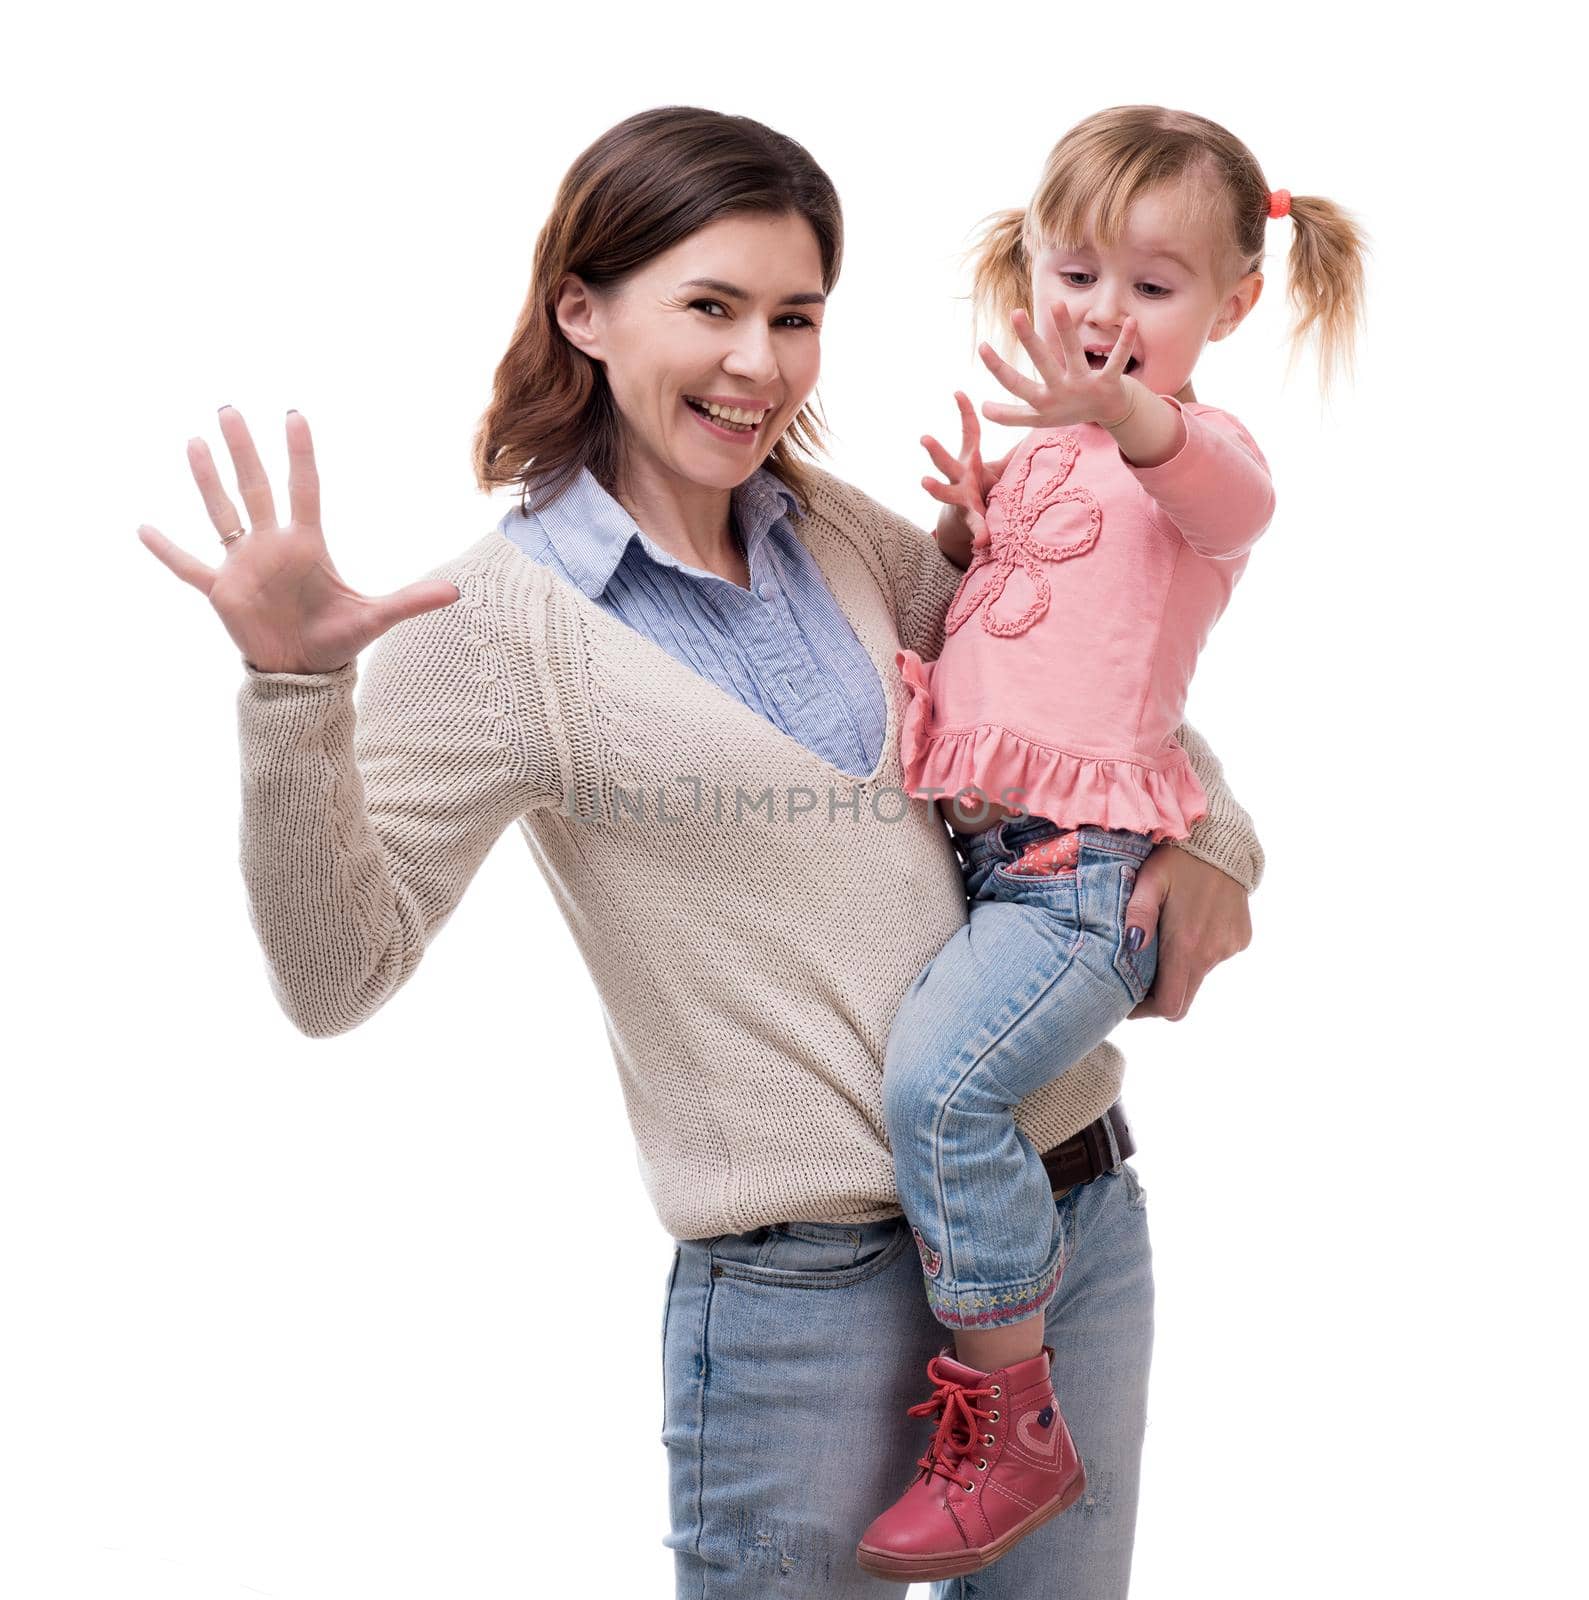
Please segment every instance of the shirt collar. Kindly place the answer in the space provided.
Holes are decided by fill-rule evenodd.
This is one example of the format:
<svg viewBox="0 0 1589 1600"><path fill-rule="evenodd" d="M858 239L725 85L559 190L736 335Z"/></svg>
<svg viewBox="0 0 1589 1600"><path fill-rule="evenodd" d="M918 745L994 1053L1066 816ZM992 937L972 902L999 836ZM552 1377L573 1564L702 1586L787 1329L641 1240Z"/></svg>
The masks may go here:
<svg viewBox="0 0 1589 1600"><path fill-rule="evenodd" d="M632 540L638 538L645 555L658 565L666 565L692 576L698 573L652 542L621 504L600 485L588 468L582 468L578 478L555 503L526 515L537 519L563 566L583 593L593 600L605 590ZM780 519L795 512L798 502L793 492L764 466L732 491L731 504L750 564L768 533Z"/></svg>

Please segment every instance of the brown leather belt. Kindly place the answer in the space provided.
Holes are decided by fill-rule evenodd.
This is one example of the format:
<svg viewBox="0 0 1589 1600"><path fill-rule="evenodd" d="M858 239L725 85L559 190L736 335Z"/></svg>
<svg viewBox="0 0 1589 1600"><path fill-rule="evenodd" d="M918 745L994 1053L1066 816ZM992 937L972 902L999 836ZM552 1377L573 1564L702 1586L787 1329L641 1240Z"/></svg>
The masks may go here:
<svg viewBox="0 0 1589 1600"><path fill-rule="evenodd" d="M1135 1152L1136 1147L1122 1107L1117 1101L1104 1115L1064 1142L1043 1153L1041 1158L1056 1196L1068 1188L1085 1183L1112 1169Z"/></svg>

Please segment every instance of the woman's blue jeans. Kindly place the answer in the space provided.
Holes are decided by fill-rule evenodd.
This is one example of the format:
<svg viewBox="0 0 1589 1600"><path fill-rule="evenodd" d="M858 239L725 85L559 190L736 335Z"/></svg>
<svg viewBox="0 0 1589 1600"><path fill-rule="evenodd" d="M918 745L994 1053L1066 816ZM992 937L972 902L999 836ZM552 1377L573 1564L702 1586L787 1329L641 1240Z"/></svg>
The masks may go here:
<svg viewBox="0 0 1589 1600"><path fill-rule="evenodd" d="M1052 1293L1062 1265L1063 1242L1040 1152L1014 1124L1017 1104L1094 1049L1145 996L1156 970L1157 940L1133 955L1126 943L1125 914L1140 866L1154 846L1142 833L1091 827L1075 829L1076 865L1035 876L1013 875L1007 868L1026 847L1057 837L1062 831L1042 817L1016 817L977 835L957 835L970 904L968 920L917 976L898 1008L886 1049L883 1100L901 1207L912 1227L931 1311L947 1327L977 1329L1013 1324L1036 1315Z"/></svg>
<svg viewBox="0 0 1589 1600"><path fill-rule="evenodd" d="M854 1549L865 1527L904 1491L935 1424L906 1414L932 1392L926 1362L945 1347L942 1325L922 1293L923 1267L907 1216L857 1226L799 1221L677 1244L663 1319L664 1428L678 1600L815 1596L877 1599L879 1582L855 1565ZM1153 1280L1143 1191L1129 1163L1055 1196L1033 1151L1044 1199L1019 1213L1028 1238L1006 1245L1059 1277L1042 1313L1055 1387L1089 1477L1085 1498L978 1574L933 1585L933 1600L1121 1600L1129 1583L1153 1328ZM999 875L1024 847L1056 831L1044 818L1015 818L975 836L959 836L970 904L965 947L993 963L982 988L982 1011L1002 1013L1033 985L1011 963L1063 945L1049 966L1071 968L1063 954L1081 939L1087 969L1096 973L1099 938L1108 937L1122 997L1110 1003L1117 1021L1151 985L1157 948L1151 943L1134 957L1103 927L1121 922L1133 869L1152 847L1139 835L1085 828L1075 886ZM919 1030L951 1060L989 1029L989 1015L977 1015L955 1036L951 1021ZM1038 1084L1090 1050L1094 1038L1073 1056L1054 1049ZM927 987L942 953L917 980L911 995ZM1025 1149L1011 1179L1032 1176ZM1016 1012L1044 1011L1036 992ZM1057 935L1068 909L1080 929Z"/></svg>
<svg viewBox="0 0 1589 1600"><path fill-rule="evenodd" d="M943 1331L922 1296L920 1263L906 1221L899 1217L860 1226L797 1222L678 1244L668 1282L662 1329L665 1445L677 1600L880 1600L891 1591L855 1564L854 1550L866 1526L904 1492L936 1423L906 1413L933 1393L926 1362L944 1347ZM1044 1314L1055 1388L1087 1472L1086 1496L980 1573L931 1586L932 1600L1126 1600L1130 1575L1153 1330L1153 1279L1144 1194L1132 1166L1124 1165L1049 1199L1065 1269Z"/></svg>

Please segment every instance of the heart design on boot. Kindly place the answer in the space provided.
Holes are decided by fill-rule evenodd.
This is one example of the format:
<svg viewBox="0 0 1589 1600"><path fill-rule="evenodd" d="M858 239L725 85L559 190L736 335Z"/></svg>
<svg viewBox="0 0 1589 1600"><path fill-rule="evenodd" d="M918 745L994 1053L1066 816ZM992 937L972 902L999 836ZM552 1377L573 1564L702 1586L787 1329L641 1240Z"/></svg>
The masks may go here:
<svg viewBox="0 0 1589 1600"><path fill-rule="evenodd" d="M1052 1426L1055 1414L1054 1409L1050 1404L1037 1413L1029 1413L1021 1418L1016 1427L1016 1434L1022 1444L1037 1457L1047 1460L1057 1459L1060 1448L1060 1430Z"/></svg>

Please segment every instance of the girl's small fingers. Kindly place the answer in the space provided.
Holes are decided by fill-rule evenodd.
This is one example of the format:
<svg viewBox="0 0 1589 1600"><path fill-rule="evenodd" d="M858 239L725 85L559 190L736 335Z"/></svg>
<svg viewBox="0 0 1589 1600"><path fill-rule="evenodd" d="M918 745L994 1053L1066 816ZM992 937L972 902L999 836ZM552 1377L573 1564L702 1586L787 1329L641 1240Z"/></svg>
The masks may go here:
<svg viewBox="0 0 1589 1600"><path fill-rule="evenodd" d="M216 576L216 571L173 543L149 525L140 525L137 531L141 542L165 565L180 578L208 596Z"/></svg>
<svg viewBox="0 0 1589 1600"><path fill-rule="evenodd" d="M1041 419L1038 413L1029 407L1022 407L996 402L984 402L981 409L983 416L990 421L1009 427L1033 428L1040 425Z"/></svg>
<svg viewBox="0 0 1589 1600"><path fill-rule="evenodd" d="M1135 320L1128 317L1123 324L1122 328L1103 370L1112 376L1117 376L1122 372L1130 356L1135 334Z"/></svg>
<svg viewBox="0 0 1589 1600"><path fill-rule="evenodd" d="M1012 325L1041 377L1051 386L1062 385L1066 377L1066 369L1063 359L1052 345L1038 335L1023 311L1017 310L1012 315Z"/></svg>
<svg viewBox="0 0 1589 1600"><path fill-rule="evenodd" d="M961 497L949 486L943 484L941 480L923 476L921 481L923 488L936 500L943 504L959 506Z"/></svg>
<svg viewBox="0 0 1589 1600"><path fill-rule="evenodd" d="M962 425L962 456L969 456L978 445L980 437L980 428L974 407L966 394L960 391L955 391L955 399L961 415Z"/></svg>
<svg viewBox="0 0 1589 1600"><path fill-rule="evenodd" d="M951 484L957 483L961 472L960 461L946 451L932 436L924 436L921 442L927 450L934 464L949 480Z"/></svg>
<svg viewBox="0 0 1589 1600"><path fill-rule="evenodd" d="M1034 404L1040 392L1040 386L1028 379L984 343L980 346L979 353L995 379L1010 392L1027 401L1029 405ZM985 404L982 411L983 416L990 416Z"/></svg>
<svg viewBox="0 0 1589 1600"><path fill-rule="evenodd" d="M1088 371L1088 364L1073 322L1063 301L1056 301L1049 304L1049 314L1068 369L1072 371L1083 372Z"/></svg>

